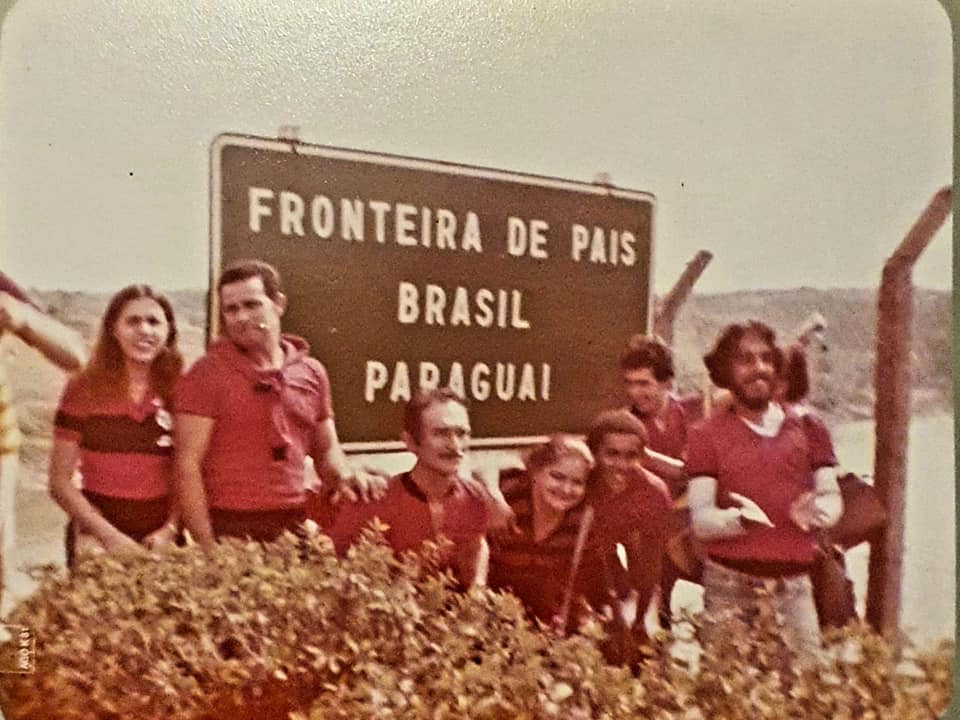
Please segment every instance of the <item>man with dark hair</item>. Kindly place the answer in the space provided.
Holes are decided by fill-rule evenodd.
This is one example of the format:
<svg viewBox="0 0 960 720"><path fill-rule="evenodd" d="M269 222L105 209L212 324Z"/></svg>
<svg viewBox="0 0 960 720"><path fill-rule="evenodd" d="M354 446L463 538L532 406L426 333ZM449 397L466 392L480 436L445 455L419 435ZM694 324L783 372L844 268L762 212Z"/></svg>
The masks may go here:
<svg viewBox="0 0 960 720"><path fill-rule="evenodd" d="M402 439L407 448L416 458L414 468L391 479L382 498L368 503L341 503L331 525L324 529L333 540L338 553L343 554L375 517L386 524L385 539L396 552L419 549L425 541L449 541L443 564L451 567L462 586L486 583L489 553L485 538L489 517L485 492L481 484L471 479L465 466L471 432L468 410L462 398L450 389L441 388L416 392L404 409Z"/></svg>
<svg viewBox="0 0 960 720"><path fill-rule="evenodd" d="M707 555L704 565L705 608L709 615L705 638L709 642L715 633L745 632L744 619L757 611L757 589L767 589L783 622L783 637L804 664L814 661L821 641L809 576L814 559L816 529L832 526L842 514L842 503L836 476L836 461L828 431L813 414L801 415L775 401L775 388L783 360L772 329L763 323L752 321L726 327L704 361L714 384L730 391L733 405L690 430L687 447L687 469L690 475L689 496L694 532L705 544Z"/></svg>
<svg viewBox="0 0 960 720"><path fill-rule="evenodd" d="M669 491L662 480L643 468L646 432L642 423L626 410L609 410L598 415L588 431L587 442L597 461L589 485L587 501L595 508L596 526L605 538L604 568L615 578L622 568L616 553L616 545L621 544L626 552L628 584L636 596L638 622L635 626L636 634L645 638L643 619L660 582L671 504ZM609 585L623 587L623 581L615 580Z"/></svg>
<svg viewBox="0 0 960 720"><path fill-rule="evenodd" d="M637 335L632 338L619 360L625 392L630 402L629 412L643 423L647 438L643 461L644 466L667 482L673 499L678 500L686 490L686 475L683 462L688 424L685 407L673 394L674 365L671 350L655 336ZM667 552L663 558L660 582L662 597L659 615L661 626L669 628L671 621L671 595L677 579L693 579L676 565ZM688 530L689 522L685 507L670 512L668 535L680 535Z"/></svg>
<svg viewBox="0 0 960 720"><path fill-rule="evenodd" d="M619 359L625 393L630 403L628 410L643 423L647 434L644 466L669 482L674 497L682 493L685 476L682 463L687 429L687 420L683 406L671 393L674 371L672 355L670 349L658 339L650 336L635 336Z"/></svg>
<svg viewBox="0 0 960 720"><path fill-rule="evenodd" d="M335 427L328 378L324 366L308 355L309 348L304 339L281 333L281 321L288 304L276 269L260 260L235 262L223 271L216 289L224 337L211 343L207 352L179 381L175 394L175 452L179 497L185 526L199 544L209 548L219 536L249 537L259 540L273 540L284 530L297 528L305 518L305 458L310 455L325 486L350 496L358 493L365 498L383 481L351 468L340 445Z"/></svg>

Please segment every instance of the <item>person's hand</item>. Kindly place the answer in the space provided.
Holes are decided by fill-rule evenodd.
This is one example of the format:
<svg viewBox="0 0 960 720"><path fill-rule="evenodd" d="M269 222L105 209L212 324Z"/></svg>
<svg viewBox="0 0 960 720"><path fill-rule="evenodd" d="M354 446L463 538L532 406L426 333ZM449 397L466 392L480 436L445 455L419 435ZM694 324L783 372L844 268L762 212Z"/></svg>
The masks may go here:
<svg viewBox="0 0 960 720"><path fill-rule="evenodd" d="M122 532L117 531L111 534L103 544L107 551L112 554L127 554L140 553L145 551L145 547Z"/></svg>
<svg viewBox="0 0 960 720"><path fill-rule="evenodd" d="M742 521L751 522L762 526L771 527L775 526L759 505L749 498L739 493L731 492L727 494L739 508Z"/></svg>
<svg viewBox="0 0 960 720"><path fill-rule="evenodd" d="M797 497L791 505L789 509L789 516L794 523L804 531L808 531L813 527L822 527L827 519L827 513L816 506L816 493L812 491L808 491Z"/></svg>
<svg viewBox="0 0 960 720"><path fill-rule="evenodd" d="M178 535L178 530L174 525L167 523L160 528L147 535L142 542L148 549L155 550L171 545L175 542Z"/></svg>
<svg viewBox="0 0 960 720"><path fill-rule="evenodd" d="M382 498L386 491L388 481L388 477L380 473L363 468L358 468L353 474L345 478L341 478L339 486L331 493L331 503L337 504L343 501L356 502L360 500L368 502Z"/></svg>
<svg viewBox="0 0 960 720"><path fill-rule="evenodd" d="M501 503L494 499L492 505L498 509L495 513L491 513L487 533L493 541L503 543L520 536L522 532L517 522L515 514L511 507L505 503Z"/></svg>
<svg viewBox="0 0 960 720"><path fill-rule="evenodd" d="M627 627L632 627L638 619L638 610L639 612L638 602L639 598L636 589L631 589L626 596L617 600L618 606L618 611L622 620Z"/></svg>
<svg viewBox="0 0 960 720"><path fill-rule="evenodd" d="M20 332L26 320L25 315L25 305L8 293L0 291L0 329L12 331L15 334Z"/></svg>

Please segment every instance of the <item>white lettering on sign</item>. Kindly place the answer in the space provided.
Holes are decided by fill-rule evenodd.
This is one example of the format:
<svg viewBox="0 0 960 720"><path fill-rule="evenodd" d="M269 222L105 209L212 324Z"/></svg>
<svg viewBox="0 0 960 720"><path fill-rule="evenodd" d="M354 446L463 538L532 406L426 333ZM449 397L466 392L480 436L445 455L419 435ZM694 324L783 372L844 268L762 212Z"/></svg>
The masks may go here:
<svg viewBox="0 0 960 720"><path fill-rule="evenodd" d="M542 402L550 400L551 367L549 363L513 362L475 362L465 370L463 363L456 361L451 362L445 379L437 363L426 361L416 363L415 372L418 382L415 388L411 383L411 363L400 361L394 363L392 369L380 360L366 360L364 398L367 403L375 403L385 389L387 401L395 404L408 402L416 389L430 389L439 387L446 378L445 385L462 396L478 402L484 402L495 399L504 402L518 401Z"/></svg>
<svg viewBox="0 0 960 720"><path fill-rule="evenodd" d="M250 231L257 233L261 232L261 219L272 216L272 210L267 201L272 201L274 197L274 192L270 189L258 187L250 187L248 191L249 220L248 223Z"/></svg>
<svg viewBox="0 0 960 720"><path fill-rule="evenodd" d="M620 231L614 230L609 230L596 226L591 229L579 224L575 223L571 226L571 258L576 262L581 262L586 252L586 258L590 263L632 266L637 262L636 246L636 238L633 233L627 230Z"/></svg>
<svg viewBox="0 0 960 720"><path fill-rule="evenodd" d="M269 188L248 187L248 225L251 232L258 233L273 230L284 236L305 237L308 233L322 239L329 239L336 234L344 241L359 242L373 240L380 244L392 242L405 247L420 247L483 253L483 241L479 217L476 212L467 209L461 218L449 209L420 206L406 202L391 203L378 199L340 198L337 202L321 193L308 198L289 190L275 191ZM532 257L546 257L546 222L534 220L524 230L524 246ZM276 227L265 227L269 218L276 218Z"/></svg>
<svg viewBox="0 0 960 720"><path fill-rule="evenodd" d="M537 259L545 259L549 257L546 247L548 239L546 233L549 229L548 223L539 219L530 220L529 224L521 218L509 216L507 226L507 250L510 255L518 257L527 254Z"/></svg>
<svg viewBox="0 0 960 720"><path fill-rule="evenodd" d="M408 281L401 281L398 286L397 319L401 324L414 324L420 320L427 325L471 326L471 321L484 328L494 327L494 316L497 328L530 329L530 322L523 317L523 291L515 289L497 289L496 294L490 289L482 288L472 293L464 286L455 286L452 299L447 290L436 284L426 284L423 289L421 306L421 293L418 286Z"/></svg>

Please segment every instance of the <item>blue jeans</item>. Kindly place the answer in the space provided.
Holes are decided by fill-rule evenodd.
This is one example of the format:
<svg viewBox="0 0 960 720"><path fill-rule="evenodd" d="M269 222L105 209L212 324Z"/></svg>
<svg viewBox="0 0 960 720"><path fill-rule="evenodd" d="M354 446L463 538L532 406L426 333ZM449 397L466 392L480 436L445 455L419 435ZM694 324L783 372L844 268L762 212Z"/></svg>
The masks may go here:
<svg viewBox="0 0 960 720"><path fill-rule="evenodd" d="M750 632L752 621L760 612L761 597L765 595L772 604L778 628L785 643L795 653L798 664L809 667L820 659L821 642L820 631L809 576L805 574L779 578L770 578L751 575L727 567L707 558L704 563L703 578L705 611L709 614L704 629L704 642L708 644L723 637L742 637Z"/></svg>

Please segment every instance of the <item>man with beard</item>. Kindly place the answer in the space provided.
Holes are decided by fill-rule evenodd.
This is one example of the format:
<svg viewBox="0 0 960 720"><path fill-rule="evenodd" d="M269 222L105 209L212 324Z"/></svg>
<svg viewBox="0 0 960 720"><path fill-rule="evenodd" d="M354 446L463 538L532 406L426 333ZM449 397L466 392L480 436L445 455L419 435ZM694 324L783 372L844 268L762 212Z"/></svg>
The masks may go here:
<svg viewBox="0 0 960 720"><path fill-rule="evenodd" d="M758 591L767 591L782 622L782 637L804 665L814 662L820 645L820 635L809 575L814 559L816 529L832 526L842 514L842 501L837 483L836 462L830 436L820 420L810 414L801 415L774 400L775 383L784 359L771 328L761 322L727 325L704 360L713 383L731 392L732 405L690 430L687 446L687 469L690 476L689 498L694 534L704 542L707 555L703 575L708 623L704 629L706 643L722 634L747 632L759 608Z"/></svg>
<svg viewBox="0 0 960 720"><path fill-rule="evenodd" d="M341 556L375 517L387 526L384 532L385 541L397 552L416 551L427 541L440 541L441 565L451 568L463 587L486 584L489 554L485 536L489 519L486 492L482 484L470 476L466 463L471 430L467 408L462 398L449 388L418 391L405 406L401 437L408 450L415 455L416 461L412 469L390 479L383 497L368 503L345 503L336 508L332 523L324 529L333 540L337 551ZM311 503L311 516L316 518L325 514L324 509Z"/></svg>
<svg viewBox="0 0 960 720"><path fill-rule="evenodd" d="M277 270L259 260L243 260L226 267L220 276L217 289L224 336L210 344L207 353L179 380L174 395L174 439L178 497L186 528L200 545L209 548L221 536L246 537L261 541L273 540L285 530L296 530L306 518L305 457L312 456L319 475L331 492L367 497L382 487L382 480L351 468L338 439L333 417L328 376L322 364L308 355L309 348L304 339L282 333L281 320L288 305Z"/></svg>

